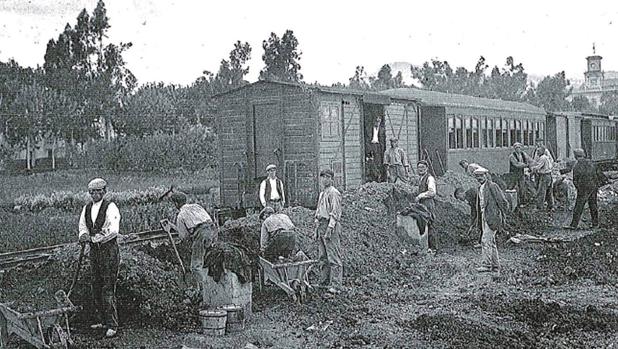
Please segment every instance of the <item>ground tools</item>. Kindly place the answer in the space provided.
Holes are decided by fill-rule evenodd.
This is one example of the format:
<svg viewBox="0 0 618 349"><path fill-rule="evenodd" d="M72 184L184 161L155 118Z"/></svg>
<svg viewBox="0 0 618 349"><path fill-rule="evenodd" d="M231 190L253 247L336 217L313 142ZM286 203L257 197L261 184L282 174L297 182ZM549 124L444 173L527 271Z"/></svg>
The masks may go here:
<svg viewBox="0 0 618 349"><path fill-rule="evenodd" d="M160 221L160 222L162 229L167 232L171 245L178 260L180 268L181 268L183 282L186 284L186 269L177 249L175 242L171 234L171 230L174 226L166 219L164 219Z"/></svg>

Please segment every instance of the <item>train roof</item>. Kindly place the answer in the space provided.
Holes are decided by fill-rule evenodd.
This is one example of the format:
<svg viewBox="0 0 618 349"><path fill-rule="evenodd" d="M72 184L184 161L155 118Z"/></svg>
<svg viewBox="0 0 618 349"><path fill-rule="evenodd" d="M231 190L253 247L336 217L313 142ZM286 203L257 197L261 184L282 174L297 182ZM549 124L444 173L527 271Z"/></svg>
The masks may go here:
<svg viewBox="0 0 618 349"><path fill-rule="evenodd" d="M448 107L458 107L477 108L523 112L537 114L545 114L545 110L527 103L502 100L470 96L466 95L448 93L412 88L397 88L379 92L385 94L392 98L401 99L415 100L427 105L436 105Z"/></svg>
<svg viewBox="0 0 618 349"><path fill-rule="evenodd" d="M599 113L588 112L566 111L560 111L556 112L550 112L547 114L553 115L557 115L564 116L568 118L576 117L589 118L598 118L610 120L616 120L616 117L612 115L608 115Z"/></svg>
<svg viewBox="0 0 618 349"><path fill-rule="evenodd" d="M361 96L365 99L369 99L378 103L389 104L391 99L388 96L372 90L363 90L340 86L335 87L331 87L314 84L287 82L272 80L260 80L255 82L244 85L234 89L217 94L212 96L212 98L217 98L242 89L261 84L274 84L310 90L319 91L324 93L328 93Z"/></svg>

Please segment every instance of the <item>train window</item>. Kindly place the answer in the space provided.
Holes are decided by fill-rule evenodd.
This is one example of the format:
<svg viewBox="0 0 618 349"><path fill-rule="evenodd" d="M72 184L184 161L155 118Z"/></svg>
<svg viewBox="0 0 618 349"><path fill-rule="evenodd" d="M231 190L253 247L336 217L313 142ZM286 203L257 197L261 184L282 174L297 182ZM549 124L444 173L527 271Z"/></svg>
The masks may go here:
<svg viewBox="0 0 618 349"><path fill-rule="evenodd" d="M510 139L510 145L512 146L516 141L516 131L517 133L516 127L515 120L509 120Z"/></svg>
<svg viewBox="0 0 618 349"><path fill-rule="evenodd" d="M488 138L487 143L488 141L488 147L492 147L493 148L495 144L494 141L494 120L490 118L488 118L487 121L487 130L488 128L487 134Z"/></svg>
<svg viewBox="0 0 618 349"><path fill-rule="evenodd" d="M495 122L495 137L496 135L495 146L497 147L501 147L502 145L502 120L500 119L496 119Z"/></svg>
<svg viewBox="0 0 618 349"><path fill-rule="evenodd" d="M528 132L529 130L529 137L528 135L529 141L529 145L533 145L535 144L534 137L534 124L536 124L532 121L529 121L529 127Z"/></svg>
<svg viewBox="0 0 618 349"><path fill-rule="evenodd" d="M472 118L472 138L473 142L472 146L475 148L479 148L480 147L479 140L479 125L478 118Z"/></svg>
<svg viewBox="0 0 618 349"><path fill-rule="evenodd" d="M456 139L457 148L464 148L463 137L463 132L462 121L461 117L456 117L455 119Z"/></svg>
<svg viewBox="0 0 618 349"><path fill-rule="evenodd" d="M517 120L516 123L516 136L517 142L522 142L522 124L520 120Z"/></svg>
<svg viewBox="0 0 618 349"><path fill-rule="evenodd" d="M527 120L523 122L523 145L527 146L528 144L529 146L529 128L530 124Z"/></svg>
<svg viewBox="0 0 618 349"><path fill-rule="evenodd" d="M508 121L503 119L502 122L502 147L508 147L509 145L509 125Z"/></svg>
<svg viewBox="0 0 618 349"><path fill-rule="evenodd" d="M465 118L466 139L466 148L472 148L473 145L472 124L470 116Z"/></svg>
<svg viewBox="0 0 618 349"><path fill-rule="evenodd" d="M449 138L448 139L449 145L449 149L455 149L456 147L456 141L455 136L456 138L455 129L455 121L453 116L449 116L448 121L448 134Z"/></svg>
<svg viewBox="0 0 618 349"><path fill-rule="evenodd" d="M481 147L486 148L487 148L488 144L488 139L487 124L488 120L486 118L482 117L480 120L481 130L481 136L480 134L481 140Z"/></svg>
<svg viewBox="0 0 618 349"><path fill-rule="evenodd" d="M598 141L598 133L597 126L593 126L593 139L594 141Z"/></svg>

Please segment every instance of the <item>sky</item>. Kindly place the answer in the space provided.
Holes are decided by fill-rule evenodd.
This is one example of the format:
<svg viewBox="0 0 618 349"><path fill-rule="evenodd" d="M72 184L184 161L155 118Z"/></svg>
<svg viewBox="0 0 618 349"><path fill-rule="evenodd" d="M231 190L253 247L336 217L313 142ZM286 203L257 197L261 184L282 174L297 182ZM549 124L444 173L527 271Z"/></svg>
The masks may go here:
<svg viewBox="0 0 618 349"><path fill-rule="evenodd" d="M216 72L222 59L226 58L237 40L249 42L253 49L248 80L255 81L262 67L262 42L274 31L280 38L287 29L293 30L302 53L300 62L305 81L326 84L348 81L357 66L364 66L367 72L375 74L384 63L405 62L418 65L433 58L448 61L452 67L463 66L472 70L480 55L484 56L490 66L503 66L508 55L523 63L526 73L536 76L552 75L564 70L568 78L581 80L586 69L585 57L591 55L594 42L597 54L603 55L603 70L618 70L618 1L580 1L573 5L556 1L483 1L477 0L455 1L340 1L332 0L294 1L264 0L260 1L150 0L106 0L106 7L111 26L107 40L112 43L129 42L134 44L124 55L128 66L140 83L161 82L186 85L191 83L206 70ZM90 14L96 5L97 0L0 0L0 62L13 58L23 66L43 65L47 41L57 38L67 23L74 25L78 14L85 7Z"/></svg>

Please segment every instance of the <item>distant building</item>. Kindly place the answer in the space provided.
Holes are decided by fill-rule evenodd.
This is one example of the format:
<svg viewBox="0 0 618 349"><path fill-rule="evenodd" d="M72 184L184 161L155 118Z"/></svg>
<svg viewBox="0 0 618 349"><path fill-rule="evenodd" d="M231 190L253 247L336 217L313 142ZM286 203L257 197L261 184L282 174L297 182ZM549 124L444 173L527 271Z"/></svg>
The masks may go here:
<svg viewBox="0 0 618 349"><path fill-rule="evenodd" d="M596 54L594 46L593 47L593 55L586 57L587 63L587 70L584 74L585 79L583 84L575 88L572 92L571 98L577 96L585 96L593 105L598 107L600 104L602 94L608 92L618 92L618 71L602 71L602 56Z"/></svg>

